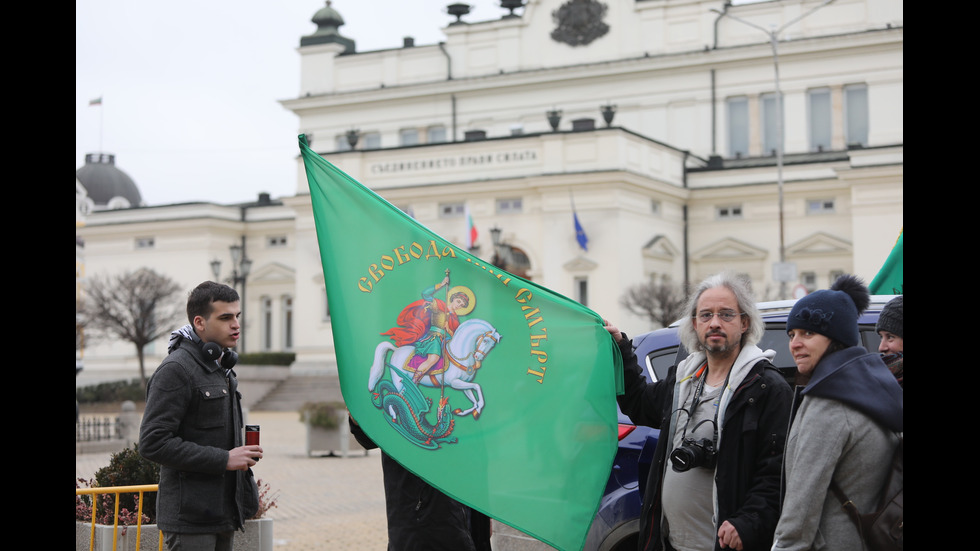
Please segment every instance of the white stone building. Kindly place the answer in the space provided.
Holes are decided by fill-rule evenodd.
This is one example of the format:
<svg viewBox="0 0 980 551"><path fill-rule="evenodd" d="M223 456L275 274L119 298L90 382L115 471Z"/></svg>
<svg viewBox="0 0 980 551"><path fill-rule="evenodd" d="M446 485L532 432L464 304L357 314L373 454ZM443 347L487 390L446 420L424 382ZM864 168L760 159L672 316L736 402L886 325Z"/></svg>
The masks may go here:
<svg viewBox="0 0 980 551"><path fill-rule="evenodd" d="M328 5L315 14L316 29L300 40L301 72L297 97L281 103L300 117L298 132L310 136L312 149L444 237L463 247L467 210L480 230L476 254L490 261L495 253L508 255L508 267L556 291L578 299L633 334L654 328L650 322L631 316L618 302L624 288L653 278L695 282L726 267L751 276L759 298L775 298L782 290L825 288L839 272L873 278L903 226L903 4L895 0L784 0L732 6L709 0L530 0L511 17L479 22L462 21L445 27L445 43L357 53L356 38L341 35L342 17ZM223 259L222 279L229 274L228 246L243 243L252 264L246 287L245 351L295 350L296 368L331 369L333 358L332 336L305 173L298 157L296 195L244 205L180 204L91 212L81 230L87 274L149 266L190 287L211 276L210 261ZM95 374L134 366L133 352L123 345L102 345L86 351L86 371ZM784 155L776 155L780 124L770 28L777 30L779 90L783 93ZM587 251L579 247L573 227L573 207L588 238ZM774 274L777 264L793 277L781 287ZM163 340L148 354L150 364L166 352ZM504 248L493 248L490 229L499 228ZM561 116L554 128L549 121L549 111Z"/></svg>

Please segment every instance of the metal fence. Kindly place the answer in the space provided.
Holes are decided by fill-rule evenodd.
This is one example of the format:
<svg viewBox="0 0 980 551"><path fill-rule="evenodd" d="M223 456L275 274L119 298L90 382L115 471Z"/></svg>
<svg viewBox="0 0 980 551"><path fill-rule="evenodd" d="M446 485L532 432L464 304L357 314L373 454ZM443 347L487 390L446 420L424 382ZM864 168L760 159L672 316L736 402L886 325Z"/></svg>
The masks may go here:
<svg viewBox="0 0 980 551"><path fill-rule="evenodd" d="M76 424L76 442L88 442L112 440L123 438L121 426L120 417L112 418L108 417L98 418L90 417L80 419Z"/></svg>
<svg viewBox="0 0 980 551"><path fill-rule="evenodd" d="M150 485L139 485L96 488L76 488L76 496L83 495L92 495L92 513L89 546L90 551L95 548L96 530L96 523L99 495L110 494L115 495L115 509L113 517L113 550L117 549L119 521L119 496L123 493L139 493L136 530L136 551L140 549L142 527L142 508L144 493L158 491L158 483ZM163 551L163 536L160 532L158 543L158 551Z"/></svg>

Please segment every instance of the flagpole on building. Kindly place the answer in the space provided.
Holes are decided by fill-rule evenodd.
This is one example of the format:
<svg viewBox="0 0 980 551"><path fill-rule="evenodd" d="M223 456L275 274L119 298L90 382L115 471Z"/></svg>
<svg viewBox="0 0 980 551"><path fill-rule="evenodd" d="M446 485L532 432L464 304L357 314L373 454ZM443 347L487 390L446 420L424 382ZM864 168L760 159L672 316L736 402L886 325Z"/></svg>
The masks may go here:
<svg viewBox="0 0 980 551"><path fill-rule="evenodd" d="M576 240L582 249L587 252L587 245L588 239L578 219L573 197L571 190L569 192L572 211L573 213L573 223L576 235Z"/></svg>
<svg viewBox="0 0 980 551"><path fill-rule="evenodd" d="M100 95L99 97L93 99L89 101L89 106L95 106L99 107L100 118L99 131L100 136L99 139L99 153L103 153L103 139L104 117L104 111L102 108L103 97Z"/></svg>

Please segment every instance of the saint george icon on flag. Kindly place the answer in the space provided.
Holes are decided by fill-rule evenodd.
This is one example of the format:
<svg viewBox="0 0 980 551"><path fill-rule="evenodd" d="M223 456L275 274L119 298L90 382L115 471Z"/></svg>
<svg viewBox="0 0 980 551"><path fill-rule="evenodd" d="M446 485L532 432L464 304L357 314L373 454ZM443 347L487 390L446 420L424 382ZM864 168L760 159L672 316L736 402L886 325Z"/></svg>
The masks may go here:
<svg viewBox="0 0 980 551"><path fill-rule="evenodd" d="M403 466L454 499L562 550L581 549L599 504L617 448L616 394L622 387L621 357L600 316L573 300L501 270L440 237L316 154L301 134L299 143L306 170L328 300L341 389L347 408L369 438Z"/></svg>

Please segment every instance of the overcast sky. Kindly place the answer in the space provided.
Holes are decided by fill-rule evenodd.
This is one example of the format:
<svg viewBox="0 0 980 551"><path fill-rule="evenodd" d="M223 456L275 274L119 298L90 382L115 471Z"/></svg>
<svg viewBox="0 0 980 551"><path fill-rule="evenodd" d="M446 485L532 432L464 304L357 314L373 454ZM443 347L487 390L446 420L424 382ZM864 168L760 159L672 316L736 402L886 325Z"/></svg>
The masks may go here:
<svg viewBox="0 0 980 551"><path fill-rule="evenodd" d="M299 39L317 30L310 18L325 5L325 0L226 0L150 2L139 0L76 0L76 169L83 166L85 153L100 152L116 154L116 166L133 178L148 205L201 200L226 203L254 200L263 190L279 198L296 192L297 118L277 102L297 96L299 85ZM355 40L358 51L401 47L403 36L413 36L419 46L446 40L441 30L456 18L445 13L450 0L334 0L331 5L346 19L340 33ZM472 22L495 19L506 13L496 0L466 0L474 8L465 19ZM90 100L102 97L102 106L90 106Z"/></svg>

